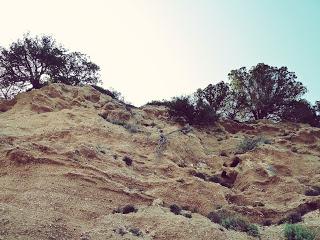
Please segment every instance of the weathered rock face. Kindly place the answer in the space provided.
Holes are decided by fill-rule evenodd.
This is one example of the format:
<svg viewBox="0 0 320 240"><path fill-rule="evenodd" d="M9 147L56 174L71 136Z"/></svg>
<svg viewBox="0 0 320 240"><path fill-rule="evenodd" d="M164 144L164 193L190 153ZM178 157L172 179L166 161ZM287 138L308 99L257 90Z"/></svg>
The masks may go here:
<svg viewBox="0 0 320 240"><path fill-rule="evenodd" d="M19 94L13 101L1 101L0 109L0 239L255 239L243 232L230 231L206 218L209 213L221 209L243 217L256 224L276 224L294 213L300 214L305 223L316 231L320 225L320 197L317 190L320 185L320 130L305 125L263 122L248 124L221 122L211 128L192 131L185 134L178 130L183 127L170 121L165 107L145 106L139 109L126 106L90 87L73 87L60 84L52 84L41 89ZM262 239L281 239L283 226L273 225L269 227L259 227ZM237 155L239 145L245 137L262 139L256 147ZM123 214L113 210L128 205L132 205L138 210ZM170 211L169 206L174 204L184 209L184 214L176 214ZM163 130L167 140L159 145L159 130Z"/></svg>

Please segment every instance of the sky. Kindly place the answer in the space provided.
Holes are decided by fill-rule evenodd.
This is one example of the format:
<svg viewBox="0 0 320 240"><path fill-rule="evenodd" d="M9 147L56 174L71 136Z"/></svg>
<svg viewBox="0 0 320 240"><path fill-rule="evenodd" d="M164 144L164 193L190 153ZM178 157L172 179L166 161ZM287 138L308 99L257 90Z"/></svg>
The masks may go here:
<svg viewBox="0 0 320 240"><path fill-rule="evenodd" d="M79 51L90 56L92 61L101 66L101 76L103 87L116 89L121 92L127 101L137 106L142 105L151 100L159 100L192 93L199 88L222 81L229 81L227 76L230 71L244 66L248 68L262 62L276 67L287 66L289 70L295 72L299 79L309 90L305 97L312 103L320 98L320 0L144 0L33 0L0 0L1 8L0 20L1 24L0 45L6 47L25 33L29 32L33 35L49 34L71 51Z"/></svg>

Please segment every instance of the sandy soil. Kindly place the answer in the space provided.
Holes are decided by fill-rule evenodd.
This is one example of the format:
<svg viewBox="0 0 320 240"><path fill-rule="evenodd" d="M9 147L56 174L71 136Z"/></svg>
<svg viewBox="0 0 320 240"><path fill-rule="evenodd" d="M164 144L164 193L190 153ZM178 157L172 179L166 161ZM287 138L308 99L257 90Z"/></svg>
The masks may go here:
<svg viewBox="0 0 320 240"><path fill-rule="evenodd" d="M259 225L260 239L283 239L283 224L277 224L294 212L302 215L302 223L317 233L320 240L320 196L306 196L305 192L320 185L320 130L304 125L263 121L250 124L241 124L230 121L221 122L212 128L194 129L186 134L178 130L184 127L170 121L164 107L146 106L139 108L131 108L89 87L74 87L57 84L52 84L42 89L20 94L12 101L0 101L0 239L183 239L258 239L243 232L228 230L205 217L212 211L223 210L235 215L240 215L252 223ZM238 147L245 137L262 138L257 148L240 154ZM174 214L170 210L172 203L182 207L192 218ZM116 208L132 204L137 210L127 214L115 213ZM167 143L159 147L160 129L167 135Z"/></svg>

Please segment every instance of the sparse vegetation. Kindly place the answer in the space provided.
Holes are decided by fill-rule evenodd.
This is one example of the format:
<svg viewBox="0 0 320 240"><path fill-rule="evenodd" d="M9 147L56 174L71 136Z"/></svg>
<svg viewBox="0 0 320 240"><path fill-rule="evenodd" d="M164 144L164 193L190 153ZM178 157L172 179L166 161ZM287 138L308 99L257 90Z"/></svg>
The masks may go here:
<svg viewBox="0 0 320 240"><path fill-rule="evenodd" d="M220 151L220 154L218 155L225 157L229 156L228 155L226 151L224 150Z"/></svg>
<svg viewBox="0 0 320 240"><path fill-rule="evenodd" d="M238 149L238 151L236 152L240 153L244 153L250 151L254 149L259 145L260 141L260 139L251 138L247 138L247 137L239 144Z"/></svg>
<svg viewBox="0 0 320 240"><path fill-rule="evenodd" d="M269 219L263 221L263 226L271 226L272 225L272 221Z"/></svg>
<svg viewBox="0 0 320 240"><path fill-rule="evenodd" d="M174 204L173 204L169 206L171 212L177 215L179 215L180 214L182 209L178 205Z"/></svg>
<svg viewBox="0 0 320 240"><path fill-rule="evenodd" d="M222 210L218 210L220 211L210 212L207 217L213 222L221 225L227 229L231 229L237 231L245 232L249 235L254 236L259 236L259 230L257 226L253 224L248 223L248 222L239 216L233 216L230 212Z"/></svg>
<svg viewBox="0 0 320 240"><path fill-rule="evenodd" d="M194 172L193 175L194 176L198 178L202 179L206 181L208 176L207 174L200 172Z"/></svg>
<svg viewBox="0 0 320 240"><path fill-rule="evenodd" d="M181 215L187 218L192 218L192 216L190 212L189 213L189 208L185 208L185 207L183 208L177 205L177 204L173 204L169 206L171 212L175 214L176 215Z"/></svg>
<svg viewBox="0 0 320 240"><path fill-rule="evenodd" d="M216 175L212 175L214 176L210 176L208 179L208 181L216 183L220 183L221 181L221 179Z"/></svg>
<svg viewBox="0 0 320 240"><path fill-rule="evenodd" d="M143 235L142 231L138 228L130 228L129 231L130 232L135 236L137 236L138 237Z"/></svg>
<svg viewBox="0 0 320 240"><path fill-rule="evenodd" d="M114 213L118 213L127 214L137 212L138 210L134 205L128 204L130 205L126 205L123 207L119 207L112 212Z"/></svg>
<svg viewBox="0 0 320 240"><path fill-rule="evenodd" d="M125 129L131 133L136 133L140 132L140 131L137 126L126 122L125 121L121 121L112 119L113 120L108 120L110 123L124 127Z"/></svg>
<svg viewBox="0 0 320 240"><path fill-rule="evenodd" d="M213 222L219 224L221 224L224 214L223 214L220 212L210 212L207 217Z"/></svg>
<svg viewBox="0 0 320 240"><path fill-rule="evenodd" d="M153 100L153 101L147 103L146 105L159 106L164 106L168 107L169 101L165 100L160 100L162 101L157 100Z"/></svg>
<svg viewBox="0 0 320 240"><path fill-rule="evenodd" d="M294 224L302 221L302 218L301 213L297 212L298 213L293 213L288 216L287 221L289 223Z"/></svg>
<svg viewBox="0 0 320 240"><path fill-rule="evenodd" d="M306 227L302 225L292 224L286 224L284 230L284 236L285 236L287 240L314 240L315 238L315 234L310 230Z"/></svg>
<svg viewBox="0 0 320 240"><path fill-rule="evenodd" d="M259 144L271 144L272 142L270 140L263 137L251 138L245 137L243 141L239 144L238 148L237 153L244 153L253 150L258 147Z"/></svg>
<svg viewBox="0 0 320 240"><path fill-rule="evenodd" d="M318 186L313 186L311 187L305 191L305 195L308 196L319 196L320 194L320 187Z"/></svg>
<svg viewBox="0 0 320 240"><path fill-rule="evenodd" d="M299 212L295 212L297 213L292 213L287 216L288 217L283 218L278 221L278 225L285 224L285 223L290 224L294 224L302 221L302 214Z"/></svg>
<svg viewBox="0 0 320 240"><path fill-rule="evenodd" d="M232 187L235 180L236 176L230 176L224 171L219 175L216 174L211 176L205 173L199 172L195 172L191 171L190 173L195 177L199 178L205 181L217 183L225 187L230 188Z"/></svg>
<svg viewBox="0 0 320 240"><path fill-rule="evenodd" d="M95 85L91 85L92 87L101 93L109 96L113 98L114 99L115 99L119 100L121 95L122 94L114 90L105 89L105 88Z"/></svg>
<svg viewBox="0 0 320 240"><path fill-rule="evenodd" d="M123 159L123 160L126 164L127 166L131 166L133 164L133 160L129 157L128 156L124 156Z"/></svg>
<svg viewBox="0 0 320 240"><path fill-rule="evenodd" d="M247 227L247 231L246 231L248 235L250 235L256 237L260 235L259 230L257 226L258 225L253 224L249 224Z"/></svg>
<svg viewBox="0 0 320 240"><path fill-rule="evenodd" d="M118 227L120 228L113 229L113 233L114 232L122 236L126 235L126 234L130 233L135 236L139 237L143 236L143 235L142 231L138 228L134 227Z"/></svg>

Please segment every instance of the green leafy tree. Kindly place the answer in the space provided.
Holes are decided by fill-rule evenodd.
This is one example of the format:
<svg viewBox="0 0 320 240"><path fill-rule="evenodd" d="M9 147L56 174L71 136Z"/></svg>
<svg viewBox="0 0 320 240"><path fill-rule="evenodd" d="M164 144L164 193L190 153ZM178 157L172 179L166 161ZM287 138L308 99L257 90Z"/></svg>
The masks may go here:
<svg viewBox="0 0 320 240"><path fill-rule="evenodd" d="M40 36L32 37L28 34L25 34L22 39L19 39L11 44L8 49L1 47L0 50L0 86L3 91L7 92L8 89L12 89L8 93L13 89L21 90L27 87L36 88L42 87L49 79L55 82L60 82L72 85L91 84L95 84L99 82L99 74L98 76L99 67L90 61L86 55L76 52L69 52L55 41L51 36Z"/></svg>
<svg viewBox="0 0 320 240"><path fill-rule="evenodd" d="M281 119L293 122L303 123L307 123L315 127L320 127L320 120L316 113L316 111L314 107L307 101L303 99L304 100L294 101L290 102L289 104L284 107L281 115Z"/></svg>
<svg viewBox="0 0 320 240"><path fill-rule="evenodd" d="M314 107L317 114L318 115L320 115L320 101L317 101Z"/></svg>
<svg viewBox="0 0 320 240"><path fill-rule="evenodd" d="M179 97L175 97L170 101L166 104L169 108L169 114L176 120L180 121L180 119L184 119L186 121L191 124L194 123L194 116L195 108L190 97L191 96L183 96Z"/></svg>
<svg viewBox="0 0 320 240"><path fill-rule="evenodd" d="M183 96L181 97L176 97L166 103L169 108L169 113L174 120L180 122L186 122L192 125L204 126L208 126L213 124L218 118L214 110L206 103L201 99L189 96Z"/></svg>
<svg viewBox="0 0 320 240"><path fill-rule="evenodd" d="M198 89L196 93L195 94L198 99L200 99L205 102L211 107L214 112L218 112L224 106L226 98L227 98L230 92L229 85L223 82L220 82L214 85L210 84L205 88L202 90L203 89Z"/></svg>
<svg viewBox="0 0 320 240"><path fill-rule="evenodd" d="M287 67L283 67L277 68L261 63L248 70L244 67L230 72L228 76L231 81L231 87L234 92L235 99L237 103L236 106L250 117L256 119L261 119L278 116L286 105L295 100L299 100L302 95L306 93L306 89L301 82L297 81L295 73L288 71Z"/></svg>
<svg viewBox="0 0 320 240"><path fill-rule="evenodd" d="M61 66L53 66L49 73L53 82L57 82L64 83L70 85L96 84L99 82L99 74L97 74L99 70L99 66L94 63L90 61L86 55L79 52L73 52L66 54L64 54L62 64Z"/></svg>

